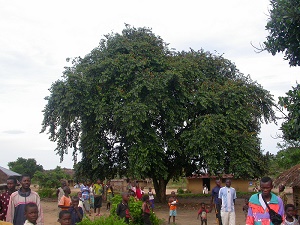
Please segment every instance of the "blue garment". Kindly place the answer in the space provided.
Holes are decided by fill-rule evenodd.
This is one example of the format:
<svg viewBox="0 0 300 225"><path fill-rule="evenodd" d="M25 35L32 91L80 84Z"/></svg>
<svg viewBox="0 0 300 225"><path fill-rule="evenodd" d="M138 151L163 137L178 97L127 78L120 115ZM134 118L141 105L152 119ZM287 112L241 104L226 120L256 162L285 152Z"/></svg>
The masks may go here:
<svg viewBox="0 0 300 225"><path fill-rule="evenodd" d="M89 200L90 193L89 188L88 186L84 186L84 184L81 188L82 196L84 200Z"/></svg>
<svg viewBox="0 0 300 225"><path fill-rule="evenodd" d="M234 212L234 201L236 198L236 192L234 188L230 187L222 187L219 192L219 199L223 200L222 201L221 213L222 212Z"/></svg>
<svg viewBox="0 0 300 225"><path fill-rule="evenodd" d="M212 190L212 195L214 203L215 204L219 204L219 198L218 200L219 196L219 191L221 187L217 186L215 186Z"/></svg>
<svg viewBox="0 0 300 225"><path fill-rule="evenodd" d="M79 212L81 215L81 219L78 215L78 214L73 206L68 209L68 210L71 214L71 225L76 225L76 223L81 222L83 217L83 210L80 206L79 208L78 206Z"/></svg>

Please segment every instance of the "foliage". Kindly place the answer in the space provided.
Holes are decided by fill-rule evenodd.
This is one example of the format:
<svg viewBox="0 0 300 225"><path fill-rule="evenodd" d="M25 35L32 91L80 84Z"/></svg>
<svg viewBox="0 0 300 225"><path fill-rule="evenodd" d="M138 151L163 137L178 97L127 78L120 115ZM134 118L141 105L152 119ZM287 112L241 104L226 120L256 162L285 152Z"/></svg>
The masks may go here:
<svg viewBox="0 0 300 225"><path fill-rule="evenodd" d="M69 148L73 148L75 157L78 151L82 153L82 159L76 167L76 173L92 179L98 176L109 178L116 176L150 177L153 181L158 200L165 201L166 186L170 179L180 177L183 173L189 175L196 170L205 169L211 174L226 173L234 173L236 177L255 177L265 172L259 137L261 121L270 122L275 120L272 95L258 84L239 72L233 63L219 55L214 55L203 50L183 52L172 52L164 41L147 28L131 28L128 24L121 34L110 34L105 36L98 46L83 58L79 57L73 60L73 66L65 69L63 79L55 82L50 89L51 95L45 98L48 102L45 108L42 132L49 130L50 140L57 142L56 151L62 158Z"/></svg>
<svg viewBox="0 0 300 225"><path fill-rule="evenodd" d="M282 52L285 54L285 59L289 61L290 66L300 66L300 41L299 43L300 35L299 27L300 25L300 19L299 15L300 5L300 0L270 0L271 4L270 17L268 22L266 28L269 32L267 39L264 43L266 50L274 55L277 53Z"/></svg>
<svg viewBox="0 0 300 225"><path fill-rule="evenodd" d="M39 189L38 192L39 196L42 198L54 198L55 196L55 192L56 190L52 188L41 188L43 189Z"/></svg>
<svg viewBox="0 0 300 225"><path fill-rule="evenodd" d="M281 127L283 134L283 139L289 141L287 140L296 141L300 142L300 90L300 86L298 83L297 86L288 91L284 97L279 97L279 105L283 108L281 108L283 112L284 108L288 112L287 116L285 113L285 120L282 124Z"/></svg>
<svg viewBox="0 0 300 225"><path fill-rule="evenodd" d="M185 191L181 188L178 188L177 191L178 194L183 194L184 192Z"/></svg>
<svg viewBox="0 0 300 225"><path fill-rule="evenodd" d="M285 170L289 169L294 166L298 164L300 164L300 146L299 142L285 142L282 144L278 144L278 145L281 150L277 152L276 156L276 160L279 167Z"/></svg>
<svg viewBox="0 0 300 225"><path fill-rule="evenodd" d="M129 203L128 203L131 216L133 217L133 221L135 222L130 221L131 224L143 225L142 210L142 201L137 201L132 197L130 197ZM122 199L121 195L115 195L115 196L112 200L112 206L110 211L110 215L117 218L116 211L118 205L122 200ZM153 225L158 225L162 223L162 222L153 212L150 217L150 219Z"/></svg>
<svg viewBox="0 0 300 225"><path fill-rule="evenodd" d="M86 217L80 222L76 224L78 225L127 225L124 221L119 219L119 218L108 216L110 217L102 216L98 218L92 221L92 220L87 217Z"/></svg>
<svg viewBox="0 0 300 225"><path fill-rule="evenodd" d="M11 162L8 163L8 165L9 169L20 174L24 174L28 175L32 178L36 171L43 171L43 167L42 165L38 165L35 159L31 158L27 159L20 157L15 161Z"/></svg>
<svg viewBox="0 0 300 225"><path fill-rule="evenodd" d="M43 172L39 171L38 171L34 174L33 181L38 183L40 188L53 188L58 187L61 185L60 180L62 179L66 179L66 180L70 179L70 176L64 172L61 168L62 167L57 166L54 170L44 171Z"/></svg>

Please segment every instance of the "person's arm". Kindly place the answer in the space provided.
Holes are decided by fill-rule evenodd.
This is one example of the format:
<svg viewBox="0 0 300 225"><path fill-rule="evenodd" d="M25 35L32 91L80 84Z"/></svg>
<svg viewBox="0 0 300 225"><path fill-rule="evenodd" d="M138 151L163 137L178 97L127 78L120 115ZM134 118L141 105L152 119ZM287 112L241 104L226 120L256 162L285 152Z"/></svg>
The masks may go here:
<svg viewBox="0 0 300 225"><path fill-rule="evenodd" d="M60 196L59 195L60 190L58 188L56 192L56 197Z"/></svg>
<svg viewBox="0 0 300 225"><path fill-rule="evenodd" d="M116 213L119 217L120 216L121 206L121 204L118 204L116 211Z"/></svg>
<svg viewBox="0 0 300 225"><path fill-rule="evenodd" d="M37 223L35 224L40 225L44 225L44 217L42 208L40 202L40 198L41 197L37 196L36 202L38 209L39 213L38 214Z"/></svg>
<svg viewBox="0 0 300 225"><path fill-rule="evenodd" d="M198 220L201 212L201 208L198 212L197 218Z"/></svg>
<svg viewBox="0 0 300 225"><path fill-rule="evenodd" d="M235 205L235 202L236 198L237 198L235 189L233 189L234 191L234 195L233 202Z"/></svg>
<svg viewBox="0 0 300 225"><path fill-rule="evenodd" d="M6 221L12 223L13 223L14 216L15 210L15 208L12 196L11 196L9 201L6 217Z"/></svg>
<svg viewBox="0 0 300 225"><path fill-rule="evenodd" d="M218 199L219 204L223 205L222 204L222 197L223 193L222 192L222 188L219 190Z"/></svg>
<svg viewBox="0 0 300 225"><path fill-rule="evenodd" d="M82 220L83 216L83 212L81 208L82 213L81 214L80 209L77 205L77 207L74 207L74 209L80 220Z"/></svg>
<svg viewBox="0 0 300 225"><path fill-rule="evenodd" d="M254 225L254 218L253 214L252 209L250 206L248 209L248 212L246 220L246 225Z"/></svg>

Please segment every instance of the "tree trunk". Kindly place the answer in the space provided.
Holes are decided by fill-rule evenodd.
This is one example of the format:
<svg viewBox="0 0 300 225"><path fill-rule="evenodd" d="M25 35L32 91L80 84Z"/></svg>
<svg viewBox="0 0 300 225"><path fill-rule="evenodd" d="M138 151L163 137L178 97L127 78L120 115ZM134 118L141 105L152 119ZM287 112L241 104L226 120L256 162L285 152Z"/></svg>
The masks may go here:
<svg viewBox="0 0 300 225"><path fill-rule="evenodd" d="M161 203L165 203L166 201L166 186L168 182L168 181L165 180L161 178L159 179L154 179L153 177L153 182L155 190L156 196L159 202Z"/></svg>

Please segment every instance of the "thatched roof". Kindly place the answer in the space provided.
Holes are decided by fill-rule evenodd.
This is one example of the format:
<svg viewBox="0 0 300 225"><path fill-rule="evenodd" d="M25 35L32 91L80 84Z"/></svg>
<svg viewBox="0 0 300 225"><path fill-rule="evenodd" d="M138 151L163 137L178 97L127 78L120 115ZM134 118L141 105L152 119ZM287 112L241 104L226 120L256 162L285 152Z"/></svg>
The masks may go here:
<svg viewBox="0 0 300 225"><path fill-rule="evenodd" d="M284 171L274 182L275 187L276 186L280 186L278 185L282 184L286 186L290 186L292 187L299 186L300 188L300 164L297 165L293 167L288 170Z"/></svg>

